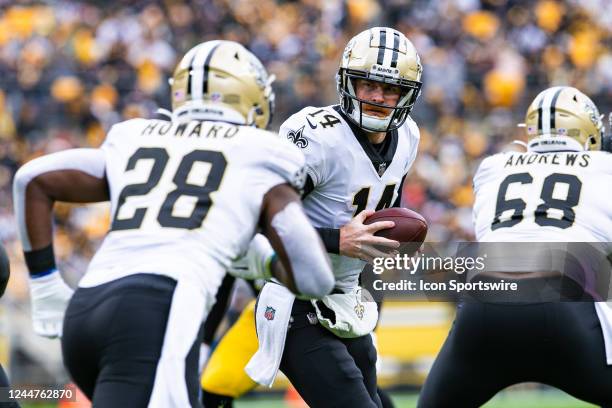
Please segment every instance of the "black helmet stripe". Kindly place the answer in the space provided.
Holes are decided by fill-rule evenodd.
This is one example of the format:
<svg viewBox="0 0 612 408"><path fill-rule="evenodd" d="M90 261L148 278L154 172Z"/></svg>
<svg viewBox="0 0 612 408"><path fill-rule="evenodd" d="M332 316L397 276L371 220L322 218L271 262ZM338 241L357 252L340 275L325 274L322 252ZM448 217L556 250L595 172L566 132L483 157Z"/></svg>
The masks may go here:
<svg viewBox="0 0 612 408"><path fill-rule="evenodd" d="M207 94L208 92L208 86L209 68L210 62L215 51L219 46L222 43L218 42L212 49L207 56L205 61L204 64L203 71L204 69L203 80L202 91L203 95Z"/></svg>
<svg viewBox="0 0 612 408"><path fill-rule="evenodd" d="M209 41L195 48L193 60L191 61L189 74L190 76L188 84L188 91L191 99L200 100L203 95L203 90L209 86L204 84L208 79L208 74L211 54L223 41Z"/></svg>
<svg viewBox="0 0 612 408"><path fill-rule="evenodd" d="M187 83L187 98L188 100L191 96L191 88L193 75L192 74L194 60L197 53L193 51L193 54L189 63L187 71L188 78Z"/></svg>
<svg viewBox="0 0 612 408"><path fill-rule="evenodd" d="M392 53L391 67L396 68L397 66L398 57L399 43L400 38L398 32L394 32L393 52Z"/></svg>
<svg viewBox="0 0 612 408"><path fill-rule="evenodd" d="M540 124L541 119L541 134L545 135L550 134L555 123L554 118L555 109L554 106L558 97L558 96L563 89L563 87L553 87L543 93L539 111L541 118L538 123Z"/></svg>
<svg viewBox="0 0 612 408"><path fill-rule="evenodd" d="M552 129L556 129L555 116L555 108L556 102L563 88L560 88L555 94L553 98L551 103L550 120L550 128Z"/></svg>
<svg viewBox="0 0 612 408"><path fill-rule="evenodd" d="M538 106L538 123L537 127L538 133L541 133L542 129L542 109L544 97L544 95L542 95Z"/></svg>
<svg viewBox="0 0 612 408"><path fill-rule="evenodd" d="M378 48L377 64L379 65L383 65L385 52L386 48L386 29L383 29L379 31L380 36Z"/></svg>

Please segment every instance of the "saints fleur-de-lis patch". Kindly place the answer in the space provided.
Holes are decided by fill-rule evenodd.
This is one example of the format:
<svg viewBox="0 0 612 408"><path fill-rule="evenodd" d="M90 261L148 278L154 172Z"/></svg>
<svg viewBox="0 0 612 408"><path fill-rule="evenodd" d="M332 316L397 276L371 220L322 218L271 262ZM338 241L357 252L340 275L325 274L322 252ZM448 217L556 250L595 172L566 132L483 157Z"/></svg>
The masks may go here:
<svg viewBox="0 0 612 408"><path fill-rule="evenodd" d="M358 318L361 320L363 319L365 311L365 308L362 303L357 303L357 304L354 308L354 310Z"/></svg>
<svg viewBox="0 0 612 408"><path fill-rule="evenodd" d="M304 137L303 136L304 127L303 125L300 129L296 130L290 130L287 134L287 138L298 147L301 148L306 148L308 145L308 140Z"/></svg>

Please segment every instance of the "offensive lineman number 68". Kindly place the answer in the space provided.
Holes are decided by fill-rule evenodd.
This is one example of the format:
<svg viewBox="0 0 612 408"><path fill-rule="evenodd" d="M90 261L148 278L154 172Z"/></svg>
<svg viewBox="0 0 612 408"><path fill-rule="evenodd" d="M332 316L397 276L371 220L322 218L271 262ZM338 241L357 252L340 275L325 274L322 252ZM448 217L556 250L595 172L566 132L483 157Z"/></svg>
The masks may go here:
<svg viewBox="0 0 612 408"><path fill-rule="evenodd" d="M553 173L544 179L542 191L540 197L544 203L538 205L535 211L535 223L541 226L551 226L563 229L569 228L573 225L575 218L575 212L573 208L578 204L582 186L582 182L575 175L560 173ZM495 213L495 217L491 226L492 230L503 228L511 227L522 221L523 217L523 213L527 205L521 198L506 200L506 193L511 183L529 184L533 182L533 177L528 173L518 173L507 176L502 182L498 193ZM553 198L553 194L556 184L565 184L568 186L566 199ZM562 213L562 218L553 218L548 216L548 209L559 209ZM509 209L514 211L508 220L501 221L502 214Z"/></svg>

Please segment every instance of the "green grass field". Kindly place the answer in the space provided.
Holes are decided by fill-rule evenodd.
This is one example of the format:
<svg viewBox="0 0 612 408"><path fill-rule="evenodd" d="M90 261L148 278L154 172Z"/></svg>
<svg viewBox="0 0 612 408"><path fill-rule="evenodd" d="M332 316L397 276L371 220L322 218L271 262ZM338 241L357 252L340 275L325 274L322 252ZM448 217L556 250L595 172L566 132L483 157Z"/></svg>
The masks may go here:
<svg viewBox="0 0 612 408"><path fill-rule="evenodd" d="M555 391L510 391L501 393L483 407L488 408L586 408L595 407L594 405L588 404L575 399L561 392ZM236 408L289 408L290 406L283 401L282 397L270 398L249 397L238 401L234 404ZM392 393L392 398L395 403L397 408L411 408L416 406L417 394L397 393Z"/></svg>
<svg viewBox="0 0 612 408"><path fill-rule="evenodd" d="M590 408L595 406L575 399L559 391L509 391L501 393L483 407L485 408ZM274 397L264 396L254 396L241 399L235 403L235 408L294 408L284 402L281 396ZM392 393L392 397L396 405L396 408L411 408L416 406L417 394L399 393ZM22 408L56 408L54 404L27 404L22 404Z"/></svg>

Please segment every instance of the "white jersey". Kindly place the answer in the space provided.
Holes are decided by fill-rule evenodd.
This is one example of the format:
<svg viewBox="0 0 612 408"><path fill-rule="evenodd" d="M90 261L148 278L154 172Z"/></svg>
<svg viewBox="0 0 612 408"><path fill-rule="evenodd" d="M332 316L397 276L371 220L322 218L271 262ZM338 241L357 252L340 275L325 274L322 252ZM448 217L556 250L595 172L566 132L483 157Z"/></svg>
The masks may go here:
<svg viewBox="0 0 612 408"><path fill-rule="evenodd" d="M167 275L175 279L189 279L208 294L214 295L229 264L245 251L256 230L264 194L276 185L287 183L297 184L304 179L304 157L297 148L275 134L251 127L239 126L221 122L193 122L180 124L157 120L134 119L113 126L101 148L106 155L106 175L110 191L112 222L111 228L101 247L94 257L85 276L78 286L90 287L135 273L151 273Z"/></svg>
<svg viewBox="0 0 612 408"><path fill-rule="evenodd" d="M474 221L477 240L483 242L525 242L533 245L527 252L536 256L520 256L496 254L496 262L487 261L488 269L510 272L555 270L557 265L583 286L586 292L601 300L611 299L612 290L609 286L609 265L605 259L611 251L612 233L612 207L608 188L612 183L612 155L606 152L590 152L512 153L496 154L483 161L474 178ZM612 302L595 302L595 307L604 339L607 365L612 365ZM557 251L560 247L550 242L569 243L565 250L572 248L570 243L591 242L601 243L588 248L583 245L568 257L559 257ZM582 266L590 265L595 274L582 275ZM567 265L580 265L575 274L572 266L567 270ZM489 246L486 250L495 249L500 247Z"/></svg>
<svg viewBox="0 0 612 408"><path fill-rule="evenodd" d="M371 147L356 135L340 113L337 106L306 107L286 120L281 127L279 133L295 143L302 151L306 157L306 170L314 184L314 190L304 198L303 205L307 215L315 227L338 229L346 224L358 213L366 209L378 210L391 206L398 196L402 179L409 170L416 157L420 135L418 128L414 121L409 117L401 127L387 136L385 143L390 143L388 150L392 159L389 165L379 164L376 168L373 163L376 154ZM362 260L330 254L334 274L337 280L336 286L342 289L348 289L357 285L358 277L365 264Z"/></svg>
<svg viewBox="0 0 612 408"><path fill-rule="evenodd" d="M606 152L587 152L523 153L500 153L487 158L482 162L474 178L475 201L473 211L475 230L477 240L487 242L612 242L612 208L608 188L612 183L612 155Z"/></svg>

